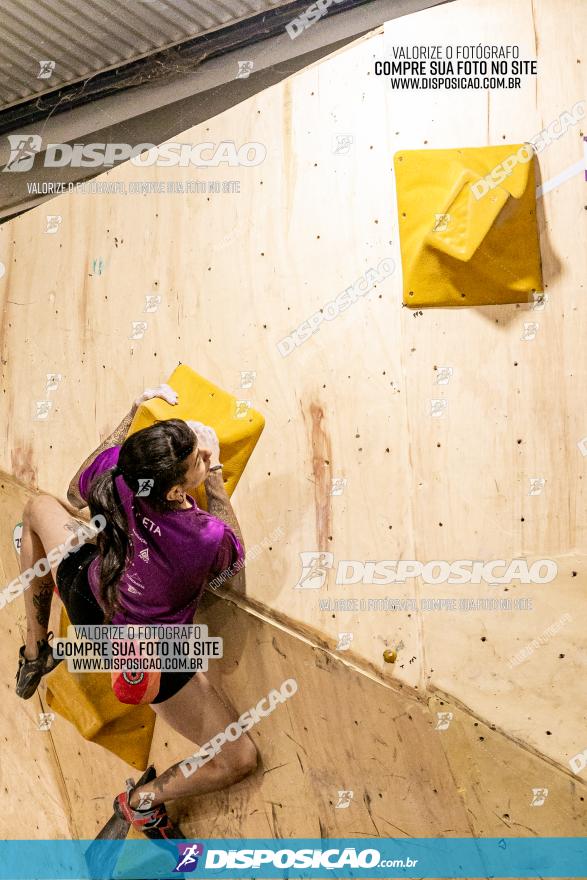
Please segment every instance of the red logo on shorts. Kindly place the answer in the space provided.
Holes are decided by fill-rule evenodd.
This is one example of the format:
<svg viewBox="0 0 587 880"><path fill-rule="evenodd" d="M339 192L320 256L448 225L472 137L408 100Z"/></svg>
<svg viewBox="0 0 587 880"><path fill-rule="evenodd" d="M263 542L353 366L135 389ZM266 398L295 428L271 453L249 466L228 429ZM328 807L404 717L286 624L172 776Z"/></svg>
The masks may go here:
<svg viewBox="0 0 587 880"><path fill-rule="evenodd" d="M125 682L131 685L138 685L144 680L145 676L145 672L135 672L123 671L122 676Z"/></svg>

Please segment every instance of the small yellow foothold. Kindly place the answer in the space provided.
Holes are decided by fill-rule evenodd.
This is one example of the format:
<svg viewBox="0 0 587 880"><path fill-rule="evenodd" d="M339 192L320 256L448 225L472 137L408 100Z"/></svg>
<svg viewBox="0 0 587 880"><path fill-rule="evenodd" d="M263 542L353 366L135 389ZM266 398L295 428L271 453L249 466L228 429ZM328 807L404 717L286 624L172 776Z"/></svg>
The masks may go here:
<svg viewBox="0 0 587 880"><path fill-rule="evenodd" d="M383 652L383 658L386 663L395 663L397 656L397 651L388 649Z"/></svg>

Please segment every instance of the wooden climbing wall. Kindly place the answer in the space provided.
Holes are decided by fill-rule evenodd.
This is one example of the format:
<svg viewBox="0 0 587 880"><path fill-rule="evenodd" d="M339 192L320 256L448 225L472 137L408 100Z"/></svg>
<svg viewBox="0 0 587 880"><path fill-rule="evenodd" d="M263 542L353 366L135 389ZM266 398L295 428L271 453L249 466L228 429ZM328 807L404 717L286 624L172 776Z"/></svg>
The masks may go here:
<svg viewBox="0 0 587 880"><path fill-rule="evenodd" d="M94 837L110 816L113 797L112 788L134 772L126 763L99 746L82 739L68 722L51 712L45 693L46 678L36 693L26 702L14 693L15 676L18 665L18 649L24 641L26 622L23 599L17 599L1 608L4 636L1 641L3 706L1 728L3 759L0 765L0 786L6 801L0 826L0 838L11 839L29 838L52 840ZM23 507L31 493L6 474L0 474L0 574L3 586L13 580L19 569L13 542L13 528L22 518ZM61 603L54 599L50 625L57 633Z"/></svg>
<svg viewBox="0 0 587 880"><path fill-rule="evenodd" d="M4 438L0 466L27 484L63 495L80 461L113 429L141 389L162 381L181 360L265 413L268 424L234 498L249 549L282 530L249 566L248 589L254 605L333 650L342 631L354 634L348 658L389 682L403 683L424 695L446 694L570 773L568 759L585 748L582 697L586 658L581 620L587 509L583 476L587 460L576 446L587 433L583 402L585 385L585 182L576 176L540 199L539 222L547 304L540 312L521 305L415 313L401 307L401 276L397 270L284 358L277 343L383 260L400 260L391 158L397 149L519 143L587 97L583 34L587 9L581 0L460 1L400 19L202 125L174 134L170 141L263 143L268 157L257 167L204 169L120 166L97 180L125 184L128 194L65 194L0 227L2 319L0 330ZM484 584L450 589L409 581L405 585L334 584L338 560L508 559L521 555L559 559L561 573L555 584L514 588L513 595L533 600L532 610L511 613L371 611L368 600L508 596ZM373 74L373 60L386 57L390 44L518 43L522 57L539 57L539 77L510 93L401 93ZM537 166L542 183L581 159L583 132L579 124L541 153ZM332 552L334 560L321 589L297 589L303 553ZM239 181L240 192L177 193L166 186L192 181ZM509 659L568 612L570 622L513 669ZM319 603L339 599L366 599L366 610L348 613ZM131 183L164 183L163 193L130 194ZM448 399L446 418L431 418L431 399ZM58 234L45 234L47 214L62 216ZM438 367L453 368L448 386L435 384ZM384 664L382 651L399 646L397 663ZM35 418L38 400L52 403L47 418ZM62 375L56 391L45 391L48 373ZM529 495L531 478L545 480L541 494ZM538 324L534 339L522 340L527 322ZM162 297L157 308L147 312L146 297ZM250 388L240 374L256 373Z"/></svg>
<svg viewBox="0 0 587 880"><path fill-rule="evenodd" d="M584 792L568 775L451 703L432 697L427 699L397 682L386 684L348 664L345 659L246 608L243 601L210 596L204 601L200 618L224 643L224 659L210 668L211 681L219 683L241 712L289 678L296 680L299 690L250 731L261 756L257 773L225 791L172 803L169 810L190 838L288 837L465 837L584 836L587 832ZM93 838L110 815L112 799L123 787L126 776L139 774L109 752L83 739L68 721L57 714L46 730L39 730L39 714L48 711L45 694L50 674L30 701L19 700L13 692L13 675L24 622L21 603L13 601L1 612L7 616L0 684L5 702L2 725L3 751L0 780L8 804L0 822L0 834L5 840L22 838L22 816L31 817L26 831L32 839ZM8 581L17 575L17 561L12 545L12 527L31 493L8 476L0 475L0 574ZM150 757L159 772L194 752L194 745L157 720ZM549 789L543 809L532 808L533 788ZM439 714L453 716L449 727L439 728ZM61 602L55 599L52 620L55 628Z"/></svg>

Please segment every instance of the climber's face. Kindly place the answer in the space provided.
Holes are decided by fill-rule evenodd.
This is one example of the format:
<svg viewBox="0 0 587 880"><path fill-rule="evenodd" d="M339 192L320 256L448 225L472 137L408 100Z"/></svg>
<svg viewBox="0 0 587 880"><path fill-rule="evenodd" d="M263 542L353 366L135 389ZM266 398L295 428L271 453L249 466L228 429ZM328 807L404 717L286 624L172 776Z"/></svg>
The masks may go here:
<svg viewBox="0 0 587 880"><path fill-rule="evenodd" d="M202 446L198 446L190 456L190 463L186 475L184 483L185 486L196 487L202 484L208 475L210 464L210 460L212 452L209 448Z"/></svg>

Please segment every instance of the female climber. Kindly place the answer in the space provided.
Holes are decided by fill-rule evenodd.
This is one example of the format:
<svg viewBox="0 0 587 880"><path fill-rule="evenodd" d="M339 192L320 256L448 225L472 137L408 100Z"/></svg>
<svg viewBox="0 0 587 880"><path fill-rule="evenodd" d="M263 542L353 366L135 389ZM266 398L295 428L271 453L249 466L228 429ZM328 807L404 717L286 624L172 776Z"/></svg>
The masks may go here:
<svg viewBox="0 0 587 880"><path fill-rule="evenodd" d="M223 573L235 591L244 592L244 551L241 531L224 486L215 430L198 422L187 423L179 419L163 420L124 439L137 409L143 401L158 396L176 405L178 395L167 385L145 391L115 431L82 464L70 483L67 499L76 510L88 506L92 517L106 523L93 544L78 536L78 548L60 560L56 549L81 526L55 498L42 494L31 499L24 509L20 564L23 572L47 556L52 569L46 576L34 577L24 595L27 618L26 644L20 649L16 691L21 698L30 698L44 675L56 666L47 631L54 581L73 625L190 624L207 582ZM236 783L256 769L258 752L246 733L234 741L227 741L221 750L194 773L186 777L179 762L143 786L131 785L114 799L115 814L150 837L171 837L173 827L164 806L167 800L214 791ZM148 702L162 719L195 744L206 743L239 717L222 691L212 686L204 672L120 674L112 688L122 702ZM187 489L204 483L209 512L200 509Z"/></svg>

